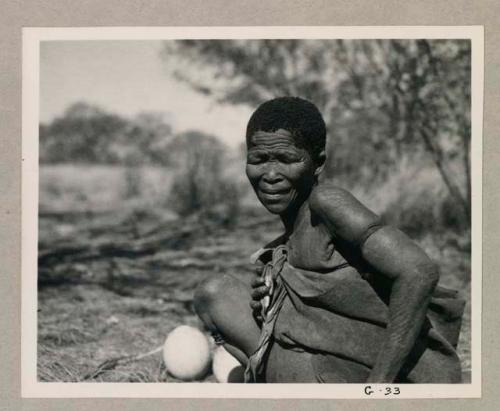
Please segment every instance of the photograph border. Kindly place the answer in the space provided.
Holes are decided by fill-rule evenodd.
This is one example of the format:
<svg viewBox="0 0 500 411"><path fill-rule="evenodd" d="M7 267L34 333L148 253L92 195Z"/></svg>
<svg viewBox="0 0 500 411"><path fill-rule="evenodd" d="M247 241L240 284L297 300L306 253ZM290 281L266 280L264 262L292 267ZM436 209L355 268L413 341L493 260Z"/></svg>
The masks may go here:
<svg viewBox="0 0 500 411"><path fill-rule="evenodd" d="M377 390L389 384L372 385L376 393L369 398L364 391L366 384L224 384L181 383L177 384L153 383L66 383L38 382L36 374L37 304L38 174L39 60L39 45L41 41L62 40L126 40L211 39L267 39L274 38L317 39L423 38L430 39L470 39L472 44L472 93L471 102L472 136L471 152L472 194L472 220L471 241L472 245L471 284L471 350L472 376L470 384L400 384L401 394L396 398L477 398L481 396L481 352L482 276L477 274L482 272L482 151L484 56L484 31L482 26L345 26L341 27L309 26L250 26L244 27L130 27L40 28L29 27L23 29L22 146L22 315L21 364L23 397L72 398L81 397L192 398L296 398L339 399L384 398L383 392L379 395Z"/></svg>

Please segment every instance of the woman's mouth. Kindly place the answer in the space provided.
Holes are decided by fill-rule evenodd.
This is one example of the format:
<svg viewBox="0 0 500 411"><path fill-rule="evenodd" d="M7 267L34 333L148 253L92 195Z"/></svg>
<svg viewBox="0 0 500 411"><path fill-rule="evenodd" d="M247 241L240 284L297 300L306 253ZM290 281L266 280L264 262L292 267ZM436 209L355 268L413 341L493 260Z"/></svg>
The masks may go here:
<svg viewBox="0 0 500 411"><path fill-rule="evenodd" d="M259 189L261 196L263 197L268 201L277 201L281 199L290 192L290 188L272 189L268 189L270 188L262 189L263 188Z"/></svg>

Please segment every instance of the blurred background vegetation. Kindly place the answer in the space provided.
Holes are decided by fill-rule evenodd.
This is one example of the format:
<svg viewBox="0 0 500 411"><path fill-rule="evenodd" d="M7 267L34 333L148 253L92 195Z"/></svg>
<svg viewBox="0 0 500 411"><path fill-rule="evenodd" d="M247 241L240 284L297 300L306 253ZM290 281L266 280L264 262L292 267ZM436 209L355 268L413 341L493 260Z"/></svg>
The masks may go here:
<svg viewBox="0 0 500 411"><path fill-rule="evenodd" d="M329 133L328 163L325 177L334 179L345 188L362 190L366 192L381 191L387 196L387 189L392 186L405 197L404 190L429 190L422 184L408 184L422 173L438 173L435 184L440 186L444 210L435 210L434 218L447 227L465 228L470 218L470 47L469 41L383 40L369 41L363 40L345 41L318 40L200 41L191 40L165 44L164 56L176 55L179 67L174 70L177 77L220 102L248 105L252 108L273 97L286 95L299 96L313 101L324 115ZM407 173L407 181L398 181L393 175L403 173ZM392 204L383 204L378 207L396 206L401 200L393 197ZM421 191L422 195L436 196L436 191ZM414 227L415 223L399 219L400 223Z"/></svg>
<svg viewBox="0 0 500 411"><path fill-rule="evenodd" d="M40 126L40 165L39 312L39 376L42 380L153 381L168 379L158 362L94 374L88 372L108 356L149 349L177 325L196 322L191 307L192 292L198 281L207 274L229 272L249 276L248 255L280 233L279 222L258 204L244 175L245 146L233 150L203 128L177 132L163 112L145 112L132 117L110 112L84 100L70 105L61 115ZM293 95L312 100L324 115L328 131L328 162L324 178L333 180L359 197L366 205L417 240L441 267L441 282L470 299L470 138L471 42L467 40L188 40L163 42L158 58L168 74L218 104L255 108L261 103L276 96ZM470 370L470 314L468 305L459 350L465 372ZM79 318L77 323L60 325L70 312ZM90 350L84 362L77 357L83 346ZM131 323L136 327L134 335L129 335ZM234 136L244 142L244 135Z"/></svg>

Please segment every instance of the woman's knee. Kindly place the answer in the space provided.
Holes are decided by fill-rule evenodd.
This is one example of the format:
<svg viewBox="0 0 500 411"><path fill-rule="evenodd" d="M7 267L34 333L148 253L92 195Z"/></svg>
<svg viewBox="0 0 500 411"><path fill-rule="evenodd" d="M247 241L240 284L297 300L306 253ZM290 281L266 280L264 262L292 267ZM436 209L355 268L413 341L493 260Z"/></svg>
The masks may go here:
<svg viewBox="0 0 500 411"><path fill-rule="evenodd" d="M255 351L260 335L260 330L251 313L250 306L250 292L249 287L244 281L227 274L210 277L200 283L195 293L194 302L195 311L210 332L220 334L225 342L239 349L248 356Z"/></svg>
<svg viewBox="0 0 500 411"><path fill-rule="evenodd" d="M226 275L214 275L202 281L198 286L195 292L194 299L194 308L198 315L204 320L206 314L210 315L210 312L221 302L228 297L229 286L235 279L229 275L225 274Z"/></svg>

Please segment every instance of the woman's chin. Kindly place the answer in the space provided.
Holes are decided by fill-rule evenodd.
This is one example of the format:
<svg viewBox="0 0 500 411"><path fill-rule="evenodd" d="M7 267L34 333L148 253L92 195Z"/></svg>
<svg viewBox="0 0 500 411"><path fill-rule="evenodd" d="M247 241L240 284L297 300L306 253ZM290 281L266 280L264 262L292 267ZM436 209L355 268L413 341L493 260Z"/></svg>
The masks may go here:
<svg viewBox="0 0 500 411"><path fill-rule="evenodd" d="M284 213L287 209L287 204L273 203L262 202L262 203L264 206L270 213L279 215L280 214Z"/></svg>
<svg viewBox="0 0 500 411"><path fill-rule="evenodd" d="M297 201L296 197L284 196L279 197L281 198L269 198L269 196L259 196L259 199L262 204L270 213L280 215L287 213L291 208L296 206Z"/></svg>

